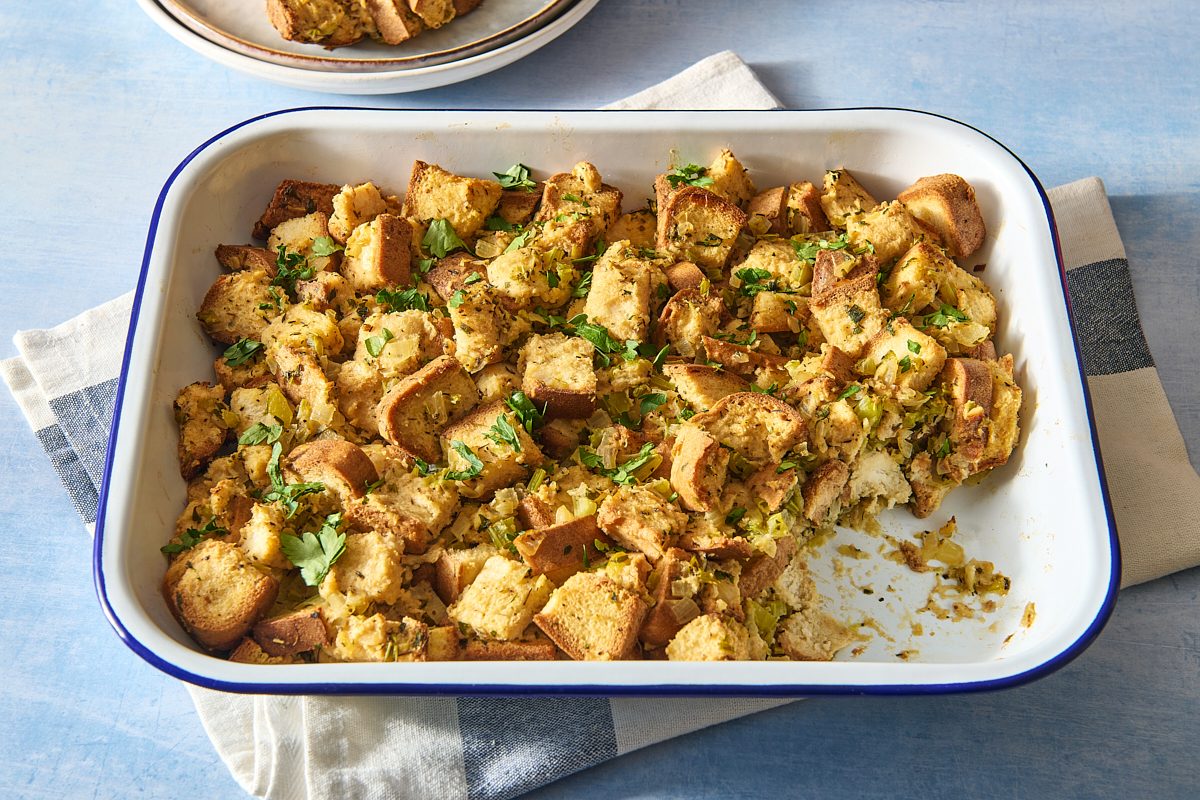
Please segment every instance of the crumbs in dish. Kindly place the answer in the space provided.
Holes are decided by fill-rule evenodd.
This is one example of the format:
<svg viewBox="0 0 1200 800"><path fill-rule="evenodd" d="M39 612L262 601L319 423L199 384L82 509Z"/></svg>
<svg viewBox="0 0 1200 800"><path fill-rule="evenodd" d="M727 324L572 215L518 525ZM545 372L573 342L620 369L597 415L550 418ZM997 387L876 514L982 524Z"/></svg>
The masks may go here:
<svg viewBox="0 0 1200 800"><path fill-rule="evenodd" d="M224 269L197 312L203 330L224 349L213 364L217 379L185 386L176 400L180 465L189 497L169 545L164 597L175 616L201 647L246 662L586 659L829 660L856 639L829 611L809 572L806 555L837 524L871 530L877 513L900 504L927 518L955 486L1006 462L1017 441L1021 390L1013 381L1013 360L995 345L996 300L980 278L958 266L984 242L984 224L971 186L955 174L921 178L892 200L880 202L846 169L826 171L821 187L805 181L759 190L735 155L724 149L707 168L688 163L656 178L648 207L622 213L623 193L587 161L540 181L520 163L483 180L417 161L403 199L368 183L344 185L283 180L252 232L266 245L218 245L215 256ZM910 553L911 564L947 556L949 532L945 528ZM973 565L955 561L955 584L987 585Z"/></svg>

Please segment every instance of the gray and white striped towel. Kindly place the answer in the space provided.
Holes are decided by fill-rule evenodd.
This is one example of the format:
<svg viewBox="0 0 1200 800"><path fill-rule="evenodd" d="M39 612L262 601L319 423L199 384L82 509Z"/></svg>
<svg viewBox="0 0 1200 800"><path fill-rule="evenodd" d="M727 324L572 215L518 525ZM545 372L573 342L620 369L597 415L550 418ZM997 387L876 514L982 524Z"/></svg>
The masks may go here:
<svg viewBox="0 0 1200 800"><path fill-rule="evenodd" d="M252 795L274 798L512 797L566 775L655 742L777 705L781 701L745 699L554 698L550 699L250 697L189 687L205 729L236 780ZM1137 316L1125 254L1100 180L1088 179L1051 190L1073 305L1096 414L1125 565L1123 585L1131 585L1200 563L1200 479L1188 462L1184 444L1154 368ZM120 341L126 332L132 297L126 294L51 330L19 332L14 338L21 356L0 363L3 375L90 531L94 518L120 361L118 349L97 345ZM613 108L770 108L778 105L735 54L721 53Z"/></svg>

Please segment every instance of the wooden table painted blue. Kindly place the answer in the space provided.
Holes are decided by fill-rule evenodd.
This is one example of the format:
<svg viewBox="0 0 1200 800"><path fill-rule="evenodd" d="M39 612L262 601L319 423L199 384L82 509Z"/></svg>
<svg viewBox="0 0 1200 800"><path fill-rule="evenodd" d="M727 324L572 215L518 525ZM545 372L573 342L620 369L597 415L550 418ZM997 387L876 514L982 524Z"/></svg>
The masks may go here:
<svg viewBox="0 0 1200 800"><path fill-rule="evenodd" d="M1126 244L1148 337L1195 462L1200 458L1200 266L1200 54L1200 21L1191 2L859 2L607 0L577 28L522 63L464 85L412 95L348 102L395 107L591 107L636 91L721 48L737 49L787 105L798 108L873 105L915 106L963 119L995 135L1023 157L1048 186L1095 174L1105 178ZM796 704L656 746L571 778L541 792L542 797L596 796L1017 797L1195 797L1200 768L1200 571L1194 570L1122 593L1113 620L1095 645L1070 667L1034 685L998 694L927 699L823 699ZM5 111L0 128L0 215L10 228L0 261L6 289L0 302L0 357L14 353L7 337L16 329L51 325L132 286L153 201L166 174L198 141L234 122L272 108L347 101L268 85L213 65L169 39L126 0L0 4L0 74ZM0 392L0 578L5 604L0 626L0 797L231 798L242 796L211 748L181 686L141 662L112 635L93 598L88 542L53 474L7 393Z"/></svg>

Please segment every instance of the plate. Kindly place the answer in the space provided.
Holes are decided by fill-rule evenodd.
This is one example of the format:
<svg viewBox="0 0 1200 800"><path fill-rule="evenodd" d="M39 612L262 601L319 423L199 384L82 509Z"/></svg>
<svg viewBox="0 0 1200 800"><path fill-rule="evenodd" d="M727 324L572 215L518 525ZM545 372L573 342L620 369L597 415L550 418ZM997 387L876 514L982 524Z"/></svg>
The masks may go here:
<svg viewBox="0 0 1200 800"><path fill-rule="evenodd" d="M215 44L261 61L306 69L330 71L394 71L442 64L487 52L524 36L544 26L575 4L576 0L487 0L477 10L437 30L427 30L410 41L394 46L368 40L346 47L329 50L318 45L287 41L269 23L263 4L246 5L245 0L159 0L161 7L186 27Z"/></svg>
<svg viewBox="0 0 1200 800"><path fill-rule="evenodd" d="M532 53L564 33L586 16L600 0L577 0L553 20L521 37L490 50L445 63L386 71L362 70L316 70L265 61L214 43L181 23L167 12L156 0L135 0L145 13L168 34L187 47L207 58L242 73L291 87L313 91L354 95L390 94L413 92L453 84L486 74L508 65Z"/></svg>
<svg viewBox="0 0 1200 800"><path fill-rule="evenodd" d="M94 566L100 603L121 637L148 662L184 680L224 690L284 693L499 694L736 694L778 696L824 693L927 693L1001 688L1046 675L1080 653L1101 629L1111 610L1119 579L1118 553L1085 383L1066 305L1065 283L1051 210L1037 179L1008 149L970 126L930 114L896 109L705 112L439 112L351 109L297 109L247 120L200 145L167 179L153 213L122 370L97 522ZM175 622L159 593L165 565L158 548L168 539L187 492L175 462L172 402L179 388L210 373L214 349L199 330L193 314L220 268L208 254L217 242L241 242L283 177L328 182L369 176L388 192L404 192L411 159L437 162L467 175L485 175L515 161L530 165L540 177L588 157L600 167L606 180L635 198L673 158L706 164L721 147L732 147L761 187L820 175L825 168L845 165L876 195L889 198L921 175L958 173L974 185L990 233L971 265L984 264L1000 310L996 341L1015 355L1017 379L1025 391L1022 443L1010 461L981 484L957 489L934 517L921 522L900 509L880 516L885 532L905 538L957 516L960 542L971 557L994 561L1013 586L993 614L957 623L914 611L926 603L934 577L880 557L852 562L849 575L837 576L829 552L842 542L876 553L880 540L844 529L809 562L834 615L846 621L871 620L878 633L855 658L845 652L834 662L577 662L254 665L233 663L202 653ZM1037 610L1031 626L1021 622L1029 603ZM854 585L889 590L866 594ZM403 151L404 161L379 155Z"/></svg>

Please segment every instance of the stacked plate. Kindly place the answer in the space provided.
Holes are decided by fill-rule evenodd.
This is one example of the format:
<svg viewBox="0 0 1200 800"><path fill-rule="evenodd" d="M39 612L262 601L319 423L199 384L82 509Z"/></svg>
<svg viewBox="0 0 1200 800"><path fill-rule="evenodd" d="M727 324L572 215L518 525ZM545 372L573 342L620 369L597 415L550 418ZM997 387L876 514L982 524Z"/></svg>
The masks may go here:
<svg viewBox="0 0 1200 800"><path fill-rule="evenodd" d="M485 0L476 10L437 30L428 30L402 45L390 46L368 40L335 50L284 40L267 19L266 3L241 0L136 0L146 13L164 30L191 49L230 68L292 87L345 94L379 94L417 91L463 81L496 70L527 55L556 38L582 19L600 0Z"/></svg>

